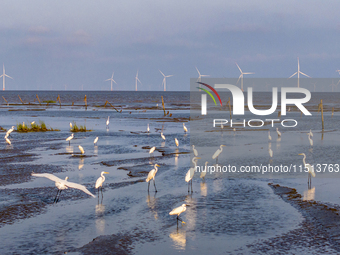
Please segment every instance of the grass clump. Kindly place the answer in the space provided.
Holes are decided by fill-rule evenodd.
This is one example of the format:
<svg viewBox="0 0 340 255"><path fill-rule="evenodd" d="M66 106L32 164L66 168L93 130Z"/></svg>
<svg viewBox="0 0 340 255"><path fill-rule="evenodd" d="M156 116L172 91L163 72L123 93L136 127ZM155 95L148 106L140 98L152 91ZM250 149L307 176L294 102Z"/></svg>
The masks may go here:
<svg viewBox="0 0 340 255"><path fill-rule="evenodd" d="M59 131L61 130L51 128L47 128L45 123L43 121L39 121L39 124L38 124L34 122L28 125L23 122L24 123L21 123L17 124L17 128L16 131L19 132L25 133L28 132L38 132L55 131Z"/></svg>
<svg viewBox="0 0 340 255"><path fill-rule="evenodd" d="M75 122L74 122L71 129L69 130L72 132L89 132L93 130L88 129L87 130L85 124L84 126L80 125L79 128Z"/></svg>

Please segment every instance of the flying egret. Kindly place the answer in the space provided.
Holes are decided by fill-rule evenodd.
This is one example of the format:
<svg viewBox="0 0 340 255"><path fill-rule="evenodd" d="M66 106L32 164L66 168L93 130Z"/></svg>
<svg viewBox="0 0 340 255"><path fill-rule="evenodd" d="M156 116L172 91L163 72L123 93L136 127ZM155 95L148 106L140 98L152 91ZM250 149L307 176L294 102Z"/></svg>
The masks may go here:
<svg viewBox="0 0 340 255"><path fill-rule="evenodd" d="M153 147L149 150L149 153L150 155L155 151L156 147L155 146Z"/></svg>
<svg viewBox="0 0 340 255"><path fill-rule="evenodd" d="M84 154L85 152L82 146L80 144L78 147L81 152L81 154Z"/></svg>
<svg viewBox="0 0 340 255"><path fill-rule="evenodd" d="M182 223L186 223L180 219L179 216L182 213L186 211L186 206L187 206L186 204L182 204L182 205L172 210L169 214L170 215L177 215L177 222L179 219Z"/></svg>
<svg viewBox="0 0 340 255"><path fill-rule="evenodd" d="M200 177L201 178L204 180L205 180L205 178L207 171L207 167L208 161L206 161L205 164L205 171L202 171Z"/></svg>
<svg viewBox="0 0 340 255"><path fill-rule="evenodd" d="M277 127L276 130L276 131L278 135L278 137L281 137L281 133L278 129Z"/></svg>
<svg viewBox="0 0 340 255"><path fill-rule="evenodd" d="M109 174L109 172L102 171L101 174L101 175L97 180L95 185L95 189L98 189L98 196L99 194L99 189L100 187L102 192L102 186L105 180L105 178L104 174Z"/></svg>
<svg viewBox="0 0 340 255"><path fill-rule="evenodd" d="M311 137L310 133L308 133L308 137L310 145L313 146L313 141Z"/></svg>
<svg viewBox="0 0 340 255"><path fill-rule="evenodd" d="M6 143L10 145L11 145L11 141L6 137L5 136Z"/></svg>
<svg viewBox="0 0 340 255"><path fill-rule="evenodd" d="M72 132L71 137L70 135L67 139L66 137L66 141L69 141L69 145L70 145L70 141L74 138L74 134Z"/></svg>
<svg viewBox="0 0 340 255"><path fill-rule="evenodd" d="M147 177L146 182L148 182L148 191L149 193L150 180L153 179L155 190L156 193L157 191L155 183L155 176L158 170L159 165L157 164L155 164L154 166L154 170L153 168L149 173Z"/></svg>
<svg viewBox="0 0 340 255"><path fill-rule="evenodd" d="M198 153L196 149L195 150L195 145L192 145L194 156L197 157L198 155Z"/></svg>
<svg viewBox="0 0 340 255"><path fill-rule="evenodd" d="M311 137L313 137L313 134L310 128L310 132L307 134L310 134Z"/></svg>
<svg viewBox="0 0 340 255"><path fill-rule="evenodd" d="M97 136L94 140L94 144L96 145L98 141L99 138Z"/></svg>
<svg viewBox="0 0 340 255"><path fill-rule="evenodd" d="M109 115L108 118L106 122L106 126L108 129L109 125Z"/></svg>
<svg viewBox="0 0 340 255"><path fill-rule="evenodd" d="M185 127L185 123L183 123L183 128L185 133L189 131L188 130L186 126Z"/></svg>
<svg viewBox="0 0 340 255"><path fill-rule="evenodd" d="M216 157L216 162L217 164L218 157L221 153L223 151L223 147L226 147L226 145L220 145L220 149L216 149L218 150L213 154L212 159L215 159Z"/></svg>
<svg viewBox="0 0 340 255"><path fill-rule="evenodd" d="M166 139L162 132L161 131L161 136L163 140L167 140Z"/></svg>
<svg viewBox="0 0 340 255"><path fill-rule="evenodd" d="M65 189L72 188L78 189L93 197L96 197L83 185L71 182L68 182L68 177L65 178L65 180L63 180L59 178L52 174L46 173L33 173L30 175L38 177L44 177L49 179L55 182L55 186L59 189L58 190L57 194L54 200L54 202L58 202L61 191Z"/></svg>
<svg viewBox="0 0 340 255"><path fill-rule="evenodd" d="M268 132L268 139L271 140L272 140L272 138L270 134L270 129Z"/></svg>
<svg viewBox="0 0 340 255"><path fill-rule="evenodd" d="M197 161L197 160L202 158L198 157L193 157L192 162L194 165L194 167L190 168L186 174L185 179L185 180L188 184L188 194L190 191L190 181L191 183L191 192L193 192L192 187L192 179L194 175L195 169L196 171Z"/></svg>
<svg viewBox="0 0 340 255"><path fill-rule="evenodd" d="M177 138L175 138L175 142L177 147L179 146L179 143Z"/></svg>
<svg viewBox="0 0 340 255"><path fill-rule="evenodd" d="M147 131L149 134L150 131L149 122L147 125Z"/></svg>
<svg viewBox="0 0 340 255"><path fill-rule="evenodd" d="M307 167L308 171L308 185L310 188L311 184L311 176L315 177L315 174L313 166L312 166L309 164L305 162L306 157L305 153L301 153L297 155L302 155L303 157L303 163L306 169Z"/></svg>

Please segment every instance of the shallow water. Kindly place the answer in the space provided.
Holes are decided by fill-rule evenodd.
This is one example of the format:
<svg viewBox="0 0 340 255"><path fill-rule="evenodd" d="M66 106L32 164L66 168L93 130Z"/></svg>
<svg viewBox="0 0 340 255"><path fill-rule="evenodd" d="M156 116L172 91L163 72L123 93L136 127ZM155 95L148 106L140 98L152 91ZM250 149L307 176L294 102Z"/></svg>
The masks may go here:
<svg viewBox="0 0 340 255"><path fill-rule="evenodd" d="M6 210L13 205L35 203L42 208L34 211L24 210L10 212L24 215L24 217L9 220L0 226L1 254L17 253L22 254L60 253L81 247L101 235L121 234L139 236L132 245L134 254L158 253L167 254L181 253L190 254L225 253L238 254L257 253L246 246L284 233L297 227L302 220L300 213L273 193L267 182L273 182L297 188L298 192L316 200L339 204L337 178L320 178L328 175L318 174L312 181L312 190L307 191L307 177L305 173L296 174L293 178L285 174L242 174L230 175L223 173L208 174L204 183L196 172L193 183L193 194L188 194L188 187L183 178L192 164L190 158L191 144L195 144L200 154L199 166L207 160L214 165L211 155L221 143L226 145L218 161L220 165L232 164L236 166L256 164L302 164L302 157L296 154L303 152L307 153L307 161L312 163L339 163L337 159L338 114L331 118L329 113L325 119L329 132L323 135L313 130L320 130L319 115L315 114L307 120L300 118L298 127L294 131L282 130L282 137L279 142L273 129L271 145L274 155L271 160L268 154L268 128L258 131L238 129L235 133L230 129L216 131L199 120L185 123L191 132L184 135L182 122L167 121L161 109L135 110L133 100L141 100L137 106L155 105L163 94L173 114L172 118L184 119L190 116L189 109L175 104L190 105L189 93L156 93L150 98L148 94L135 95L131 98L117 92L117 103L122 104L123 113L96 107L94 103L85 111L84 107L55 106L44 111L8 111L7 106L0 106L0 126L7 129L20 122L43 121L48 125L61 131L38 133L12 133L12 146L0 143L1 161L0 172L4 181L0 187L0 210ZM94 184L101 171L108 171L104 185L103 197L92 198L82 192L69 189L61 193L60 202L53 204L56 189L53 182L44 178L30 177L30 171L41 172L51 172L63 180L67 175L70 181L83 184L97 196ZM151 183L149 195L144 179L155 163L160 165L156 178L157 194ZM69 122L75 122L79 125L84 125L93 132L77 133L69 145L65 140L70 134ZM188 203L187 211L180 216L187 224L176 224L176 217L168 215L170 211L183 203ZM91 92L92 101L99 103L108 100L103 93ZM314 147L310 148L306 133L311 128L314 132ZM69 98L81 103L82 93L77 97L60 92L62 98ZM35 92L20 92L24 101L35 97ZM79 157L78 144L84 148L86 157ZM148 147L158 147L151 158ZM13 106L9 109L28 109L23 105ZM4 95L14 101L14 91ZM109 128L105 126L107 116L111 116ZM161 129L166 137L165 143L160 136ZM148 122L151 130L150 134L145 133ZM176 148L174 138L178 138L180 146ZM98 136L99 140L96 146L92 142ZM196 133L199 128L209 132ZM294 118L299 118L299 114L291 113ZM5 175L10 175L11 179L5 181ZM18 182L14 173L21 176Z"/></svg>

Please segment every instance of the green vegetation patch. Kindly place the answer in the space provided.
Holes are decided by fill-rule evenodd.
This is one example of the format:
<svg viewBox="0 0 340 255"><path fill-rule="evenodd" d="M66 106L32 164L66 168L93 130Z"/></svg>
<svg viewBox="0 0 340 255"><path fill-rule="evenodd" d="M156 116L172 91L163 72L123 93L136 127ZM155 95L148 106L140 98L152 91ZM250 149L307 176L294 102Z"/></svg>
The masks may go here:
<svg viewBox="0 0 340 255"><path fill-rule="evenodd" d="M60 131L59 129L47 128L45 123L43 121L39 121L39 124L38 124L34 122L28 125L23 122L24 123L21 123L17 124L17 128L16 131L19 132L25 133L28 132L38 132L55 131Z"/></svg>

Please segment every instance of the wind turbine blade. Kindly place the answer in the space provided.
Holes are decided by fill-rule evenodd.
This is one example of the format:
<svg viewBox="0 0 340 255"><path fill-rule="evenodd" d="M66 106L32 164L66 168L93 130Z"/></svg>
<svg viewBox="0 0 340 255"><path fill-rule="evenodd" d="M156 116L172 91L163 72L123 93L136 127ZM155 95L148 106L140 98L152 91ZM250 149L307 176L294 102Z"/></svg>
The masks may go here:
<svg viewBox="0 0 340 255"><path fill-rule="evenodd" d="M236 85L239 81L243 76L242 72L238 79Z"/></svg>
<svg viewBox="0 0 340 255"><path fill-rule="evenodd" d="M161 74L165 77L165 75L159 70Z"/></svg>
<svg viewBox="0 0 340 255"><path fill-rule="evenodd" d="M198 69L196 68L198 67L195 67L200 77L201 75Z"/></svg>
<svg viewBox="0 0 340 255"><path fill-rule="evenodd" d="M108 80L103 80L106 81L110 81L112 79L106 79Z"/></svg>
<svg viewBox="0 0 340 255"><path fill-rule="evenodd" d="M201 77L207 77L211 75L209 75L201 75Z"/></svg>
<svg viewBox="0 0 340 255"><path fill-rule="evenodd" d="M307 75L300 71L299 73L304 75L310 78L311 78L311 77Z"/></svg>
<svg viewBox="0 0 340 255"><path fill-rule="evenodd" d="M288 79L292 77L298 73L296 71L295 73L288 78Z"/></svg>
<svg viewBox="0 0 340 255"><path fill-rule="evenodd" d="M253 72L248 72L246 73L242 73L245 74L256 74Z"/></svg>
<svg viewBox="0 0 340 255"><path fill-rule="evenodd" d="M242 71L238 64L235 62L240 72L242 73Z"/></svg>
<svg viewBox="0 0 340 255"><path fill-rule="evenodd" d="M12 79L14 79L6 74L3 74L7 77Z"/></svg>
<svg viewBox="0 0 340 255"><path fill-rule="evenodd" d="M169 75L164 77L167 77L165 78L170 77L174 75Z"/></svg>
<svg viewBox="0 0 340 255"><path fill-rule="evenodd" d="M112 80L113 82L117 84L113 79Z"/></svg>
<svg viewBox="0 0 340 255"><path fill-rule="evenodd" d="M137 80L138 81L142 84L142 83L139 79L138 77Z"/></svg>

